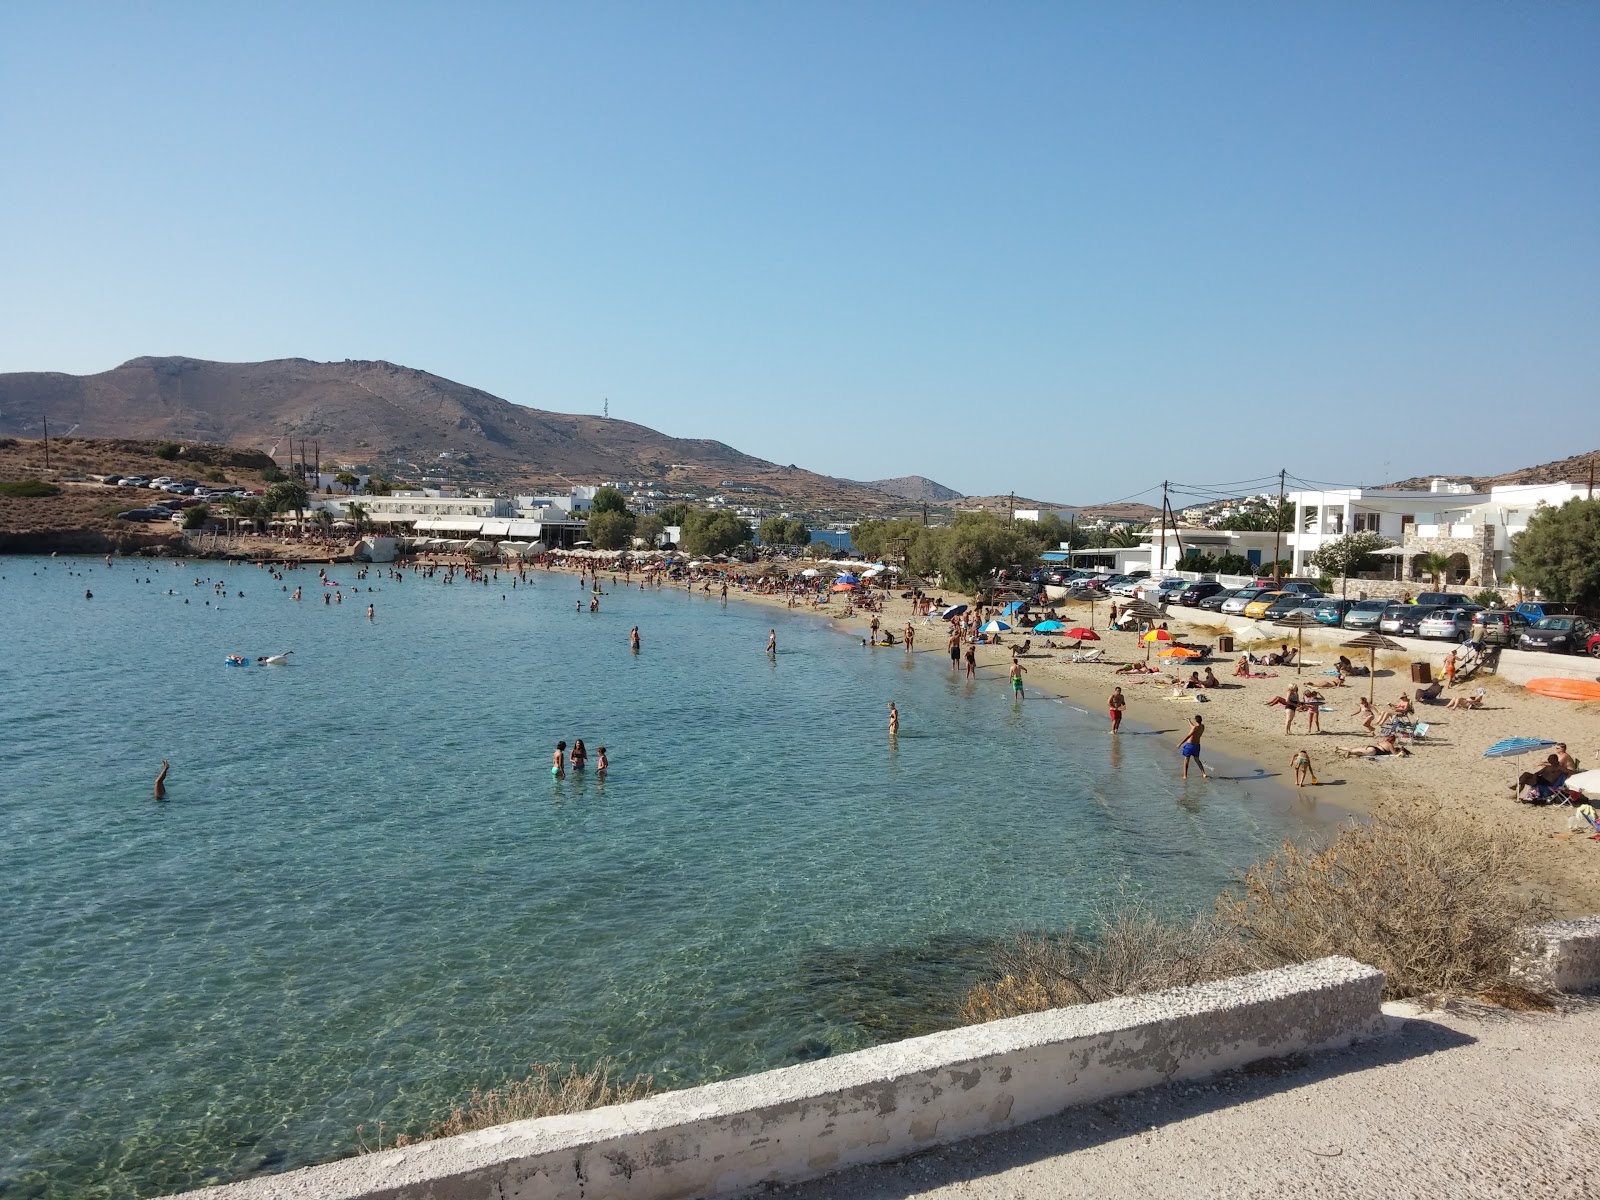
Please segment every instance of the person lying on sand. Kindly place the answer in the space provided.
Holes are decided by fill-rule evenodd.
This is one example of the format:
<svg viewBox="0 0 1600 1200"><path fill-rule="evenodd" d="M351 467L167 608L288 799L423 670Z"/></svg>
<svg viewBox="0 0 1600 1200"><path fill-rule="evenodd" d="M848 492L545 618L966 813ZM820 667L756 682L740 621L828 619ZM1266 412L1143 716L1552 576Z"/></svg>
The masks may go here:
<svg viewBox="0 0 1600 1200"><path fill-rule="evenodd" d="M1159 669L1139 662L1131 662L1124 664L1116 670L1115 674L1129 674L1133 673L1150 674L1159 673Z"/></svg>
<svg viewBox="0 0 1600 1200"><path fill-rule="evenodd" d="M1344 757L1373 757L1395 755L1409 758L1410 752L1398 743L1395 735L1391 734L1375 744L1350 748L1342 747L1335 747L1335 752Z"/></svg>
<svg viewBox="0 0 1600 1200"><path fill-rule="evenodd" d="M1478 709L1482 707L1484 696L1480 688L1479 690L1469 694L1460 694L1451 698L1443 706L1448 709Z"/></svg>

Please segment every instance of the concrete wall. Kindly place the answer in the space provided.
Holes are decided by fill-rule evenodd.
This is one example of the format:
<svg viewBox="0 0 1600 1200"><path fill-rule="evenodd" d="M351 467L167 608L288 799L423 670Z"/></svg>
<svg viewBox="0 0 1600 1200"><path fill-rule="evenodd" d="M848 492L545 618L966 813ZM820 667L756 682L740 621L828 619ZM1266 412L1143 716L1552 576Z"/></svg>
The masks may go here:
<svg viewBox="0 0 1600 1200"><path fill-rule="evenodd" d="M1514 967L1514 973L1531 982L1565 992L1581 993L1600 990L1600 917L1591 917L1548 923L1526 929L1519 959Z"/></svg>
<svg viewBox="0 0 1600 1200"><path fill-rule="evenodd" d="M929 1035L829 1059L575 1115L534 1120L193 1193L208 1200L253 1200L290 1195L308 1200L594 1200L601 1197L635 1200L734 1195L771 1182L799 1181L859 1163L898 1158L926 1147L1032 1121L1067 1108L1169 1081L1187 1079L1298 1051L1337 1046L1382 1032L1382 973L1345 958L1331 958L1177 991L1037 1014Z"/></svg>

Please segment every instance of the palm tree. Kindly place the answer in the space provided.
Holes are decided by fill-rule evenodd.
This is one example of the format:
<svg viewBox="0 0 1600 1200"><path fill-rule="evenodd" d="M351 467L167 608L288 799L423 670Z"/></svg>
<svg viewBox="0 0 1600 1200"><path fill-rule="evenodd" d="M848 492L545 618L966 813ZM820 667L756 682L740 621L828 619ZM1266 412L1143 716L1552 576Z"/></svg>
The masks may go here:
<svg viewBox="0 0 1600 1200"><path fill-rule="evenodd" d="M1437 552L1431 552L1421 556L1416 565L1429 577L1434 590L1438 590L1440 583L1440 576L1450 568L1450 556Z"/></svg>
<svg viewBox="0 0 1600 1200"><path fill-rule="evenodd" d="M331 531L334 520L332 513L325 509L317 509L312 519L322 533L326 534Z"/></svg>
<svg viewBox="0 0 1600 1200"><path fill-rule="evenodd" d="M368 511L360 504L352 501L347 507L347 513L354 524L356 535L361 535L368 519Z"/></svg>

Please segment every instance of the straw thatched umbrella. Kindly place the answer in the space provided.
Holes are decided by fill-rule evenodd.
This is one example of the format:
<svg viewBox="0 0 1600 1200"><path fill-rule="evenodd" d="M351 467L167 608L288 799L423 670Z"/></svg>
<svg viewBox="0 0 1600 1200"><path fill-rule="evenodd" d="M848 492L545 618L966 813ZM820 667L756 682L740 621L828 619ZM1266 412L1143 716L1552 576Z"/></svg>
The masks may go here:
<svg viewBox="0 0 1600 1200"><path fill-rule="evenodd" d="M1165 614L1158 608L1145 601L1137 599L1123 609L1123 615L1132 614L1136 619L1149 622L1153 627L1156 622L1165 620ZM1146 662L1149 658L1150 643L1146 641Z"/></svg>
<svg viewBox="0 0 1600 1200"><path fill-rule="evenodd" d="M1297 676L1301 671L1301 660L1303 656L1303 634L1305 629L1317 627L1322 624L1316 617L1302 610L1296 610L1272 622L1275 627L1295 629L1297 635L1296 668Z"/></svg>
<svg viewBox="0 0 1600 1200"><path fill-rule="evenodd" d="M1375 667L1376 653L1379 649L1390 650L1405 650L1404 646L1391 640L1374 630L1350 641L1341 644L1343 648L1369 649L1370 653L1369 674L1369 704L1373 701L1375 686Z"/></svg>

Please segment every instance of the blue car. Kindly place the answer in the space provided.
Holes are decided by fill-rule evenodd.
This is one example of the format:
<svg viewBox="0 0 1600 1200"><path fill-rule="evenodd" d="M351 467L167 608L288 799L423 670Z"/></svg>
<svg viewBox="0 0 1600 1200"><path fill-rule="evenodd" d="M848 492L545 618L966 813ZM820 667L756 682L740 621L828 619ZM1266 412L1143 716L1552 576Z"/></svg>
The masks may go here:
<svg viewBox="0 0 1600 1200"><path fill-rule="evenodd" d="M1352 606L1353 602L1346 600L1326 600L1316 605L1315 616L1319 622L1332 626L1340 626L1345 616Z"/></svg>

